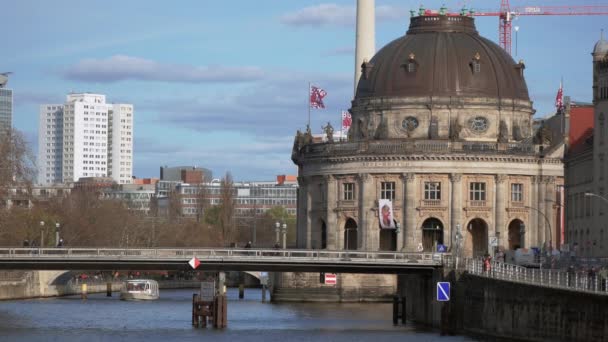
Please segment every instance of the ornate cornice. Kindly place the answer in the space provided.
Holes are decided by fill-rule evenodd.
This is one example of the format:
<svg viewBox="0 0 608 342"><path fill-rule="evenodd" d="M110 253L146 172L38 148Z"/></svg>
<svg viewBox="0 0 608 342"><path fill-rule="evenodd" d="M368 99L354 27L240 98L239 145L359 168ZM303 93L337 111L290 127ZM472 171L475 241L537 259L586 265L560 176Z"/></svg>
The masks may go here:
<svg viewBox="0 0 608 342"><path fill-rule="evenodd" d="M445 161L468 162L485 162L522 163L538 165L539 164L553 164L557 165L562 164L561 158L541 158L520 156L480 155L471 155L449 154L435 155L431 154L421 155L359 155L341 156L316 156L307 158L303 157L298 161L301 163L334 163L357 162L394 161Z"/></svg>

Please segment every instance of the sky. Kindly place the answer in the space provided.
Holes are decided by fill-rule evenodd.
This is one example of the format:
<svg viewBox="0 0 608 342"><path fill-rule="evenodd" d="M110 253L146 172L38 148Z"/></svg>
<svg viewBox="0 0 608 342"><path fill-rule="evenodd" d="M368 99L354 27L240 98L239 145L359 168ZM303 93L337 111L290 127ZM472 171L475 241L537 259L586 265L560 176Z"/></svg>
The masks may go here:
<svg viewBox="0 0 608 342"><path fill-rule="evenodd" d="M92 92L105 94L110 103L133 103L135 109L134 138L134 177L159 177L159 166L195 165L211 169L217 178L230 171L236 180L271 180L280 174L298 174L290 158L294 135L298 129L304 130L308 117L308 82L327 90L324 110L311 110L312 133L321 133L323 125L329 121L339 128L341 111L349 108L353 96L355 24L355 0L318 1L306 0L183 0L174 2L150 0L59 0L49 1L22 0L4 2L1 7L3 32L0 53L0 72L13 71L8 86L14 93L14 127L24 133L37 154L38 109L41 104L63 103L68 92ZM591 52L608 20L608 16L521 16L513 22L520 29L513 33L513 56L526 64L525 74L531 98L539 116L553 112L556 92L563 78L565 94L577 101L591 102L592 78ZM421 3L427 8L436 9L445 3L449 8L460 9L463 5L482 10L498 10L500 0L448 1L376 0L376 50L404 35L409 24L409 10L418 8ZM608 5L608 0L511 0L511 6ZM477 17L476 22L479 33L495 42L498 38L498 17Z"/></svg>

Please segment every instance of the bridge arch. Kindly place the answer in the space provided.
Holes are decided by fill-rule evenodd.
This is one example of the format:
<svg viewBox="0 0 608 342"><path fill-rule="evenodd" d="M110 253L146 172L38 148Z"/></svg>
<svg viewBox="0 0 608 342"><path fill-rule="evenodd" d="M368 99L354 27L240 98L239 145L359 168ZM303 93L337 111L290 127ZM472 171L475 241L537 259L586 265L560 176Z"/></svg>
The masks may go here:
<svg viewBox="0 0 608 342"><path fill-rule="evenodd" d="M344 249L349 250L356 250L358 245L358 226L355 220L349 217L346 221L344 225L344 230L343 235L344 241Z"/></svg>
<svg viewBox="0 0 608 342"><path fill-rule="evenodd" d="M470 220L466 227L466 231L464 243L464 255L468 257L478 257L483 255L488 252L488 225L486 221L482 219L477 217Z"/></svg>

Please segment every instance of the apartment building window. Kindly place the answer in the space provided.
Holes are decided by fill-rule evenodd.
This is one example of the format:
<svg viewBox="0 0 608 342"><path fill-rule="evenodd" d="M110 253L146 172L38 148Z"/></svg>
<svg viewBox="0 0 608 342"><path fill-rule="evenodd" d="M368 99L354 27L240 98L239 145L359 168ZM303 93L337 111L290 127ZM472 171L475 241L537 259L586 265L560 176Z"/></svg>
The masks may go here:
<svg viewBox="0 0 608 342"><path fill-rule="evenodd" d="M441 198L441 183L439 182L425 182L424 185L424 199L427 200L440 200Z"/></svg>
<svg viewBox="0 0 608 342"><path fill-rule="evenodd" d="M343 200L354 200L354 183L344 183L343 186Z"/></svg>
<svg viewBox="0 0 608 342"><path fill-rule="evenodd" d="M484 182L474 182L470 183L470 200L473 201L485 201L486 199L486 183Z"/></svg>
<svg viewBox="0 0 608 342"><path fill-rule="evenodd" d="M394 201L395 197L395 182L382 182L381 185L381 199L388 199L392 201Z"/></svg>
<svg viewBox="0 0 608 342"><path fill-rule="evenodd" d="M512 184L511 185L511 201L514 202L523 202L523 184L519 183L514 183Z"/></svg>

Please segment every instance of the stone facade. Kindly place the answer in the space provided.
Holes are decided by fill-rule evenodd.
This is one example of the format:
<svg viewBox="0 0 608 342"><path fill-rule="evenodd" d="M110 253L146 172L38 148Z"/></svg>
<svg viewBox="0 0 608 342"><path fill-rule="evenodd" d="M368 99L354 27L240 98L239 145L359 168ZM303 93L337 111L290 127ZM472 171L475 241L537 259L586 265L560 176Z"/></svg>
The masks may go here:
<svg viewBox="0 0 608 342"><path fill-rule="evenodd" d="M556 234L555 195L557 187L562 184L563 170L561 142L547 140L532 131L533 109L523 77L523 62L516 63L495 44L480 37L471 44L457 45L457 41L478 37L472 18L462 17L455 19L440 16L434 18L414 17L407 35L387 45L367 64L351 107L353 123L346 142L315 143L300 134L295 139L292 159L299 167L298 228L297 243L299 248L417 251L433 251L441 243L454 251L457 246L467 257L494 251L495 240L502 249L550 245ZM391 200L396 229L382 229L379 220L379 202L382 198ZM454 66L453 75L435 76L433 80L402 74L407 72L429 74L428 67L441 70L446 65ZM443 56L439 61L415 60L425 44ZM469 62L443 55L451 47L455 55L472 57L471 65L478 62L482 69L469 69ZM415 63L414 68L403 70L406 63ZM493 89L481 89L482 85L490 83ZM427 88L429 96L420 96ZM438 43L426 43L435 39Z"/></svg>
<svg viewBox="0 0 608 342"><path fill-rule="evenodd" d="M605 138L608 133L608 125L605 121L605 117L608 113L608 42L602 38L595 46L593 54L593 92L594 120L593 131L580 146L569 151L566 160L566 198L567 236L571 246L577 256L608 258L608 227L606 223L606 215L608 215L608 202L606 190L608 186L607 166L608 160L608 143Z"/></svg>

